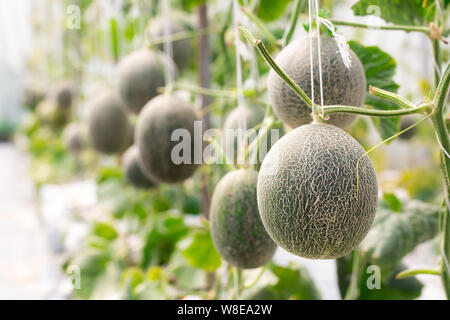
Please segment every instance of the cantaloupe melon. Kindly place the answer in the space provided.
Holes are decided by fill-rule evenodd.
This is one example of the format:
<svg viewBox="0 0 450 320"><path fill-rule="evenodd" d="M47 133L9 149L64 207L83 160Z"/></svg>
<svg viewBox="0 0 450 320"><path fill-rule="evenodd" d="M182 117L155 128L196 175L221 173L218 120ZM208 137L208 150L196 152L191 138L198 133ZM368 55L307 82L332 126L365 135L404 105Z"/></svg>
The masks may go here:
<svg viewBox="0 0 450 320"><path fill-rule="evenodd" d="M192 48L191 44L190 39L180 39L178 40L172 41L172 49L173 59L179 70L181 70L189 65L192 59ZM150 39L160 39L164 37L165 33L165 25L166 21L163 17L159 17L151 22L148 30L149 30ZM185 24L169 19L170 34L175 34L189 30ZM163 43L158 45L159 50L164 51L164 47Z"/></svg>
<svg viewBox="0 0 450 320"><path fill-rule="evenodd" d="M64 110L72 108L71 107L73 102L74 96L75 91L74 86L70 81L63 81L57 84L56 84L51 93L52 98L55 100L59 108Z"/></svg>
<svg viewBox="0 0 450 320"><path fill-rule="evenodd" d="M259 215L256 194L256 190L258 175L257 171L250 169L240 169L228 173L220 180L215 189L211 200L210 215L211 234L213 242L219 253L224 259L232 265L241 268L254 268L262 266L270 261L276 249L276 245L266 232Z"/></svg>
<svg viewBox="0 0 450 320"><path fill-rule="evenodd" d="M106 89L97 96L93 98L87 103L88 115L88 119L89 141L93 148L102 153L108 154L121 153L128 145L132 132L125 108L121 100L115 92Z"/></svg>
<svg viewBox="0 0 450 320"><path fill-rule="evenodd" d="M122 157L122 167L124 171L125 176L128 182L132 185L136 187L145 189L154 187L157 185L147 177L141 167L138 148L134 145L129 147L126 151Z"/></svg>
<svg viewBox="0 0 450 320"><path fill-rule="evenodd" d="M360 107L364 104L366 89L365 71L359 59L354 52L349 49L352 61L350 70L344 65L335 40L326 36L321 36L321 53L324 105L342 105ZM312 122L311 114L312 110L303 101L278 75L275 71L271 70L268 79L268 89L269 99L277 116L285 123L293 128ZM310 47L309 38L305 37L293 41L280 52L276 59L277 64L311 97ZM319 70L317 55L317 38L313 38L314 78L314 91L315 103L320 105ZM349 127L355 118L355 114L335 113L325 122L344 128Z"/></svg>
<svg viewBox="0 0 450 320"><path fill-rule="evenodd" d="M176 183L181 182L188 178L194 173L198 166L194 160L194 121L198 120L193 107L187 102L179 98L172 94L164 94L156 97L147 103L138 116L135 132L135 142L138 146L141 157L143 168L148 176L152 177L154 181L169 183ZM179 141L172 141L172 135L177 128L189 135L188 150L186 150L189 154L181 154L181 157L187 158L186 162L183 159L177 164L172 157L172 152L175 146L184 141L181 137Z"/></svg>
<svg viewBox="0 0 450 320"><path fill-rule="evenodd" d="M121 98L127 107L131 112L138 113L146 103L158 94L157 89L165 86L165 64L172 65L176 75L178 73L173 61L164 54L156 51L152 51L148 49L139 49L125 57L119 66L119 77L118 84Z"/></svg>
<svg viewBox="0 0 450 320"><path fill-rule="evenodd" d="M359 161L359 185L357 193L357 161L365 152L358 142L346 132L336 126L325 124L308 124L295 129L283 137L268 153L261 167L258 179L257 195L259 211L264 225L269 234L278 245L290 252L303 257L317 259L333 259L344 256L352 251L365 237L373 221L376 212L378 191L376 175L370 159L366 156Z"/></svg>
<svg viewBox="0 0 450 320"><path fill-rule="evenodd" d="M87 143L87 133L84 127L79 123L71 123L65 127L63 133L63 138L66 146L68 150L74 153L78 153L82 151L86 147Z"/></svg>

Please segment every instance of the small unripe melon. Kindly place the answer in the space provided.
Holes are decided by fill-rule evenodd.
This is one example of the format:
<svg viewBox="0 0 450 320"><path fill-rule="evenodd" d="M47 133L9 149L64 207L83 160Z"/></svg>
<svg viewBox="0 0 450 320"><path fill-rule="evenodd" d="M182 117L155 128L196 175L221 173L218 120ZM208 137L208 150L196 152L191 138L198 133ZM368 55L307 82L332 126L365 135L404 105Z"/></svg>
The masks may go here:
<svg viewBox="0 0 450 320"><path fill-rule="evenodd" d="M109 90L106 90L96 97L89 101L87 107L89 112L88 117L89 140L94 149L102 153L109 154L119 153L127 147L130 139L129 135L132 134L130 124L125 109L125 107L117 94Z"/></svg>
<svg viewBox="0 0 450 320"><path fill-rule="evenodd" d="M264 225L268 233L277 244L288 251L302 257L316 259L335 259L349 254L365 237L373 221L376 211L378 195L376 175L370 159L366 156L359 161L359 185L357 193L357 160L364 154L364 150L358 142L346 132L336 126L325 124L309 124L295 129L283 137L269 152L263 162L258 179L257 195L259 211Z"/></svg>
<svg viewBox="0 0 450 320"><path fill-rule="evenodd" d="M58 83L53 89L52 93L52 97L56 102L59 108L64 110L69 109L71 108L74 96L74 87L72 83L68 81L63 81L65 82Z"/></svg>
<svg viewBox="0 0 450 320"><path fill-rule="evenodd" d="M192 57L192 48L191 43L189 39L181 39L172 41L172 47L173 59L180 71L187 66L188 66L191 61ZM165 34L165 25L166 21L163 17L159 17L151 22L149 28L149 32L150 38L163 38ZM173 20L169 20L170 34L174 34L186 31L189 29L183 24ZM164 51L164 45L162 43L158 45L159 50Z"/></svg>
<svg viewBox="0 0 450 320"><path fill-rule="evenodd" d="M415 117L411 116L412 117L403 117L401 120L400 127L400 131L402 131L406 129L416 123L417 121ZM400 135L399 134L399 139L404 140L410 140L416 134L417 128L418 127L414 127L406 131Z"/></svg>
<svg viewBox="0 0 450 320"><path fill-rule="evenodd" d="M63 134L63 138L66 146L68 150L74 153L78 153L82 151L87 145L85 128L81 124L77 123L71 123L64 128Z"/></svg>
<svg viewBox="0 0 450 320"><path fill-rule="evenodd" d="M211 200L210 215L211 234L213 242L219 253L227 262L234 266L242 268L254 268L262 266L270 261L276 249L276 245L267 233L262 223L258 210L256 191L258 175L257 171L250 169L240 169L228 173L220 180L215 189Z"/></svg>
<svg viewBox="0 0 450 320"><path fill-rule="evenodd" d="M350 70L345 66L340 55L338 47L334 39L323 35L320 39L321 43L321 58L324 105L342 105L360 107L364 104L366 89L366 81L364 68L355 53L350 48L351 64ZM311 114L312 110L303 101L278 75L275 71L271 70L268 77L268 92L270 101L277 116L285 123L293 128L312 122ZM311 98L310 45L309 38L302 38L293 41L280 52L276 59L277 64L302 88L307 95ZM317 38L313 37L313 43L314 93L315 103L320 106L319 66L317 56ZM349 127L356 117L354 114L336 113L331 115L325 122L343 128Z"/></svg>
<svg viewBox="0 0 450 320"><path fill-rule="evenodd" d="M131 112L138 113L146 103L158 94L157 89L165 86L165 64L172 65L176 75L177 69L172 60L162 53L145 49L140 49L130 54L124 58L119 67L119 76L118 84L121 98L127 107Z"/></svg>
<svg viewBox="0 0 450 320"><path fill-rule="evenodd" d="M138 148L134 145L129 147L122 157L122 167L124 171L127 181L132 185L138 188L143 188L145 189L154 187L157 185L148 177L147 177L141 167Z"/></svg>
<svg viewBox="0 0 450 320"><path fill-rule="evenodd" d="M194 173L198 166L194 161L194 121L198 120L193 107L187 102L171 94L163 94L154 98L145 105L138 117L135 132L135 142L138 146L141 157L143 168L148 176L159 182L172 183L176 183L181 182L188 178ZM178 132L188 135L187 139L190 139L187 144L188 150L186 150L187 154L181 154L182 159L178 159L180 154L174 151L176 159L172 159L172 152L177 145L186 141L182 138L178 141L172 141L172 135L175 130L181 130Z"/></svg>

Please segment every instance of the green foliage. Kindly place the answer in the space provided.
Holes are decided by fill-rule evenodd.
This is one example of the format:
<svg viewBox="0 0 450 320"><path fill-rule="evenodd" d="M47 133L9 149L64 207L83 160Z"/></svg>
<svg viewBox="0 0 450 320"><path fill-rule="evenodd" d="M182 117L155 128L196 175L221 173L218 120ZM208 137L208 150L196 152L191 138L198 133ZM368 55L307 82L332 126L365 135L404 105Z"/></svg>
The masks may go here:
<svg viewBox="0 0 450 320"><path fill-rule="evenodd" d="M386 202L391 210L395 212L400 212L402 208L402 204L400 200L392 193L385 193L383 196L383 198Z"/></svg>
<svg viewBox="0 0 450 320"><path fill-rule="evenodd" d="M403 208L400 213L392 213L387 209L379 208L374 225L363 242L360 247L363 256L369 263L378 265L384 274L392 274L395 270L403 257L414 249L419 244L431 239L436 236L438 232L439 210L439 206L432 204L428 204L418 201L413 200L403 204Z"/></svg>
<svg viewBox="0 0 450 320"><path fill-rule="evenodd" d="M70 271L69 266L79 266L80 275L80 283L79 289L74 290L75 295L83 299L89 299L94 292L98 283L106 270L108 261L110 257L108 251L92 248L84 248L84 250L78 255L72 259L66 265L66 272Z"/></svg>
<svg viewBox="0 0 450 320"><path fill-rule="evenodd" d="M141 265L143 268L154 265L158 265L166 263L169 259L175 248L176 243L188 232L188 227L184 224L183 219L180 215L174 213L156 217L151 221L148 227L148 232L145 238L145 243L143 248Z"/></svg>
<svg viewBox="0 0 450 320"><path fill-rule="evenodd" d="M380 17L387 22L403 25L424 25L431 21L432 21L435 7L434 1L426 1L426 6L423 7L424 0L361 0L352 7L354 14L360 16L371 15L379 13ZM445 5L449 4L447 0ZM371 6L377 6L378 8Z"/></svg>
<svg viewBox="0 0 450 320"><path fill-rule="evenodd" d="M320 294L313 281L310 277L306 269L300 266L291 263L286 267L279 266L275 264L271 263L265 272L270 271L273 279L269 280L269 284L261 288L257 287L256 290L249 290L244 293L248 298L255 300L269 299L270 300L313 300L320 299Z"/></svg>
<svg viewBox="0 0 450 320"><path fill-rule="evenodd" d="M360 300L394 300L415 299L420 296L423 286L421 282L415 277L410 277L403 279L396 279L394 275L406 269L403 265L399 265L394 273L386 277L381 271L380 287L376 287L374 281L373 276L375 272L368 268L370 264L363 264L358 281L358 295L356 298ZM353 254L345 257L341 258L336 261L338 280L339 289L341 297L345 297L349 286L352 273ZM371 289L368 285L372 285Z"/></svg>
<svg viewBox="0 0 450 320"><path fill-rule="evenodd" d="M375 46L364 47L364 46L354 41L350 41L349 46L359 58L365 70L366 76L367 90L365 104L379 110L395 110L400 108L394 104L373 96L369 92L370 85L393 92L397 92L399 85L394 82L393 78L395 74L396 66L396 62L391 56ZM392 136L398 132L400 127L400 118L381 118L371 117L372 120L379 132L383 140Z"/></svg>
<svg viewBox="0 0 450 320"><path fill-rule="evenodd" d="M188 11L192 11L194 8L198 6L206 3L206 0L176 0L181 3L182 8Z"/></svg>
<svg viewBox="0 0 450 320"><path fill-rule="evenodd" d="M203 230L195 233L183 240L180 244L180 249L182 254L186 258L190 265L203 269L207 271L213 271L220 267L221 263L220 257L213 244L209 231Z"/></svg>
<svg viewBox="0 0 450 320"><path fill-rule="evenodd" d="M418 298L420 296L423 286L421 282L415 277L410 277L402 279L396 279L394 275L406 269L404 266L400 266L396 271L395 274L390 277L382 284L380 289L369 289L367 285L367 280L368 282L371 273L365 273L361 280L360 291L360 295L359 299L364 300L401 300L410 299L410 300Z"/></svg>
<svg viewBox="0 0 450 320"><path fill-rule="evenodd" d="M277 19L284 13L287 6L292 0L279 0L275 1L271 0L260 0L259 6L257 12L257 16L262 20L266 22L269 22Z"/></svg>
<svg viewBox="0 0 450 320"><path fill-rule="evenodd" d="M106 223L96 222L95 222L93 226L93 234L110 241L116 239L118 235L117 231L115 229L112 225Z"/></svg>

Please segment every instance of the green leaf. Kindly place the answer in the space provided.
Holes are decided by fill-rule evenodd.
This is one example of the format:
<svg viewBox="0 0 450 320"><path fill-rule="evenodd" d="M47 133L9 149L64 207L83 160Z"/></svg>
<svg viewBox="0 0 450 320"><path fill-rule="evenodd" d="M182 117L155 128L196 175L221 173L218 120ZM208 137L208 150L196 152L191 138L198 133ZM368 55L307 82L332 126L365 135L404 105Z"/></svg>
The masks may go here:
<svg viewBox="0 0 450 320"><path fill-rule="evenodd" d="M205 3L206 3L206 0L178 0L183 8L184 9L188 11L191 11L196 7Z"/></svg>
<svg viewBox="0 0 450 320"><path fill-rule="evenodd" d="M304 267L290 263L287 267L283 267L270 263L268 272L269 270L274 275L276 280L270 282L275 282L258 289L255 293L254 290L248 289L250 294L245 294L245 297L252 300L285 300L289 299L294 300L315 300L320 299L320 294L313 281Z"/></svg>
<svg viewBox="0 0 450 320"><path fill-rule="evenodd" d="M110 179L113 179L118 180L123 179L123 173L121 167L109 166L107 167L101 167L98 172L97 181L100 184Z"/></svg>
<svg viewBox="0 0 450 320"><path fill-rule="evenodd" d="M403 279L396 279L395 276L400 271L405 270L404 266L400 264L394 273L390 275L386 278L381 270L380 288L375 288L369 289L366 282L373 283L369 278L375 274L372 271L368 270L369 264L364 264L362 272L359 281L359 295L358 299L363 300L392 300L415 299L420 296L423 285L415 277L411 277ZM338 259L336 261L339 289L341 297L345 297L350 281L352 273L352 258L350 254L346 256Z"/></svg>
<svg viewBox="0 0 450 320"><path fill-rule="evenodd" d="M372 288L374 289L369 289L366 282L371 275L371 273L364 272L360 284L360 300L411 300L419 297L423 288L423 284L415 277L410 277L402 279L396 279L395 274L407 269L401 264L394 273L386 280L381 284L380 289Z"/></svg>
<svg viewBox="0 0 450 320"><path fill-rule="evenodd" d="M106 270L106 265L110 258L109 254L103 250L93 249L82 249L80 254L74 257L67 266L67 272L71 270L71 266L79 267L79 274L77 274L77 269L73 269L72 279L76 279L78 275L80 282L79 284L79 288L75 287L74 292L75 295L83 299L89 299L93 294L97 284Z"/></svg>
<svg viewBox="0 0 450 320"><path fill-rule="evenodd" d="M373 226L360 246L360 250L369 263L379 266L383 274L392 274L395 270L403 257L414 249L418 244L431 239L436 236L438 232L439 210L439 206L415 200L404 203L401 213L383 214L379 216L379 211L377 211L377 215ZM380 212L387 212L383 208Z"/></svg>
<svg viewBox="0 0 450 320"><path fill-rule="evenodd" d="M434 7L435 9L434 1L430 0L427 1L425 7L422 6L425 0L361 0L352 7L354 14L358 16L375 15L379 14L379 16L387 22L402 25L416 25L421 26L425 25L431 21L434 15Z"/></svg>
<svg viewBox="0 0 450 320"><path fill-rule="evenodd" d="M402 208L402 204L400 200L392 193L385 193L383 196L384 199L388 205L391 210L395 212L400 212Z"/></svg>
<svg viewBox="0 0 450 320"><path fill-rule="evenodd" d="M200 231L195 233L191 236L181 242L180 245L181 252L191 266L196 267L203 269L207 271L214 271L220 267L221 263L221 259L213 244L209 231Z"/></svg>
<svg viewBox="0 0 450 320"><path fill-rule="evenodd" d="M184 290L199 290L206 287L208 283L207 279L207 275L206 271L201 269L188 266L180 266L173 271L177 287Z"/></svg>
<svg viewBox="0 0 450 320"><path fill-rule="evenodd" d="M375 46L364 47L364 46L354 41L350 41L348 46L353 50L360 60L365 70L367 86L367 90L365 104L379 110L395 110L400 108L394 104L370 95L369 90L370 85L393 92L397 92L399 86L393 79L396 69L396 61L388 54ZM390 118L383 118L371 117L371 118L381 137L384 140L394 135L399 131L400 125L400 117Z"/></svg>
<svg viewBox="0 0 450 320"><path fill-rule="evenodd" d="M260 0L260 3L257 12L257 16L262 20L266 22L269 22L277 19L285 12L286 6L293 0L276 0L278 1L270 0Z"/></svg>
<svg viewBox="0 0 450 320"><path fill-rule="evenodd" d="M148 226L149 231L146 237L145 244L143 250L141 264L143 268L153 265L160 265L168 262L175 248L176 243L185 236L188 230L187 226L185 225L181 216L171 215L160 217L150 225Z"/></svg>
<svg viewBox="0 0 450 320"><path fill-rule="evenodd" d="M98 236L107 240L113 240L117 238L118 234L114 227L107 223L95 222L93 226L93 233Z"/></svg>

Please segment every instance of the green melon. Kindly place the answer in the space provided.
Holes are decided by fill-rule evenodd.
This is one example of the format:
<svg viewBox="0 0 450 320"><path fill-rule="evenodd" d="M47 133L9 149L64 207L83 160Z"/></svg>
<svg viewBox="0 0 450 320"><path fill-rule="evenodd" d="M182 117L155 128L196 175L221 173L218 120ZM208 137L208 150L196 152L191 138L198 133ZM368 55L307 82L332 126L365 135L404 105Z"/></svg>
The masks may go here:
<svg viewBox="0 0 450 320"><path fill-rule="evenodd" d="M127 181L132 185L138 188L142 188L146 189L148 188L152 188L156 186L156 184L146 176L141 167L139 157L139 152L137 147L134 145L129 147L122 157L122 167L124 171Z"/></svg>
<svg viewBox="0 0 450 320"><path fill-rule="evenodd" d="M400 127L400 131L402 131L406 129L411 126L419 120L416 117L412 116L408 117L403 117L401 120ZM415 136L418 127L414 127L398 136L399 139L404 140L409 140Z"/></svg>
<svg viewBox="0 0 450 320"><path fill-rule="evenodd" d="M349 49L352 61L351 69L347 69L343 62L334 39L326 36L321 36L321 52L324 105L342 105L360 107L364 104L366 89L365 71L359 59L354 52ZM293 128L312 122L311 114L312 110L298 96L272 69L268 78L268 90L269 98L275 112L282 121ZM301 38L292 42L280 52L276 59L277 64L311 97L310 46L309 38ZM324 122L344 128L349 127L356 117L354 114L334 113ZM314 91L315 103L320 105L319 70L317 55L317 38L313 38L314 76Z"/></svg>
<svg viewBox="0 0 450 320"><path fill-rule="evenodd" d="M172 60L162 53L145 49L140 49L130 54L124 58L119 67L119 77L118 84L121 98L129 110L137 114L149 100L156 96L158 87L164 87L165 83L164 67L166 63L172 65L177 75L177 69Z"/></svg>
<svg viewBox="0 0 450 320"><path fill-rule="evenodd" d="M244 117L247 131L260 124L264 120L265 110L264 105L258 105L247 106L240 108L236 108L228 114L223 126L224 144L224 151L228 159L233 160L233 163L237 163L237 157L239 152L237 143L239 136L237 131L240 126L240 120ZM272 141L272 136L270 132L266 138L266 140L261 143L261 149L266 151L257 156L255 164L260 165L266 154L273 144ZM255 135L259 133L259 128L257 128L255 132L249 133L248 141L249 145L254 139ZM284 134L284 129L281 128L272 130L278 130L278 139Z"/></svg>
<svg viewBox="0 0 450 320"><path fill-rule="evenodd" d="M290 252L305 258L320 259L335 259L350 253L365 237L373 221L376 211L378 194L376 174L369 158L364 156L359 163L359 191L357 196L357 179L356 168L357 160L365 153L360 144L346 132L336 126L325 124L309 124L295 129L283 137L269 152L264 160L259 174L257 191L258 205L263 223L270 236L280 246Z"/></svg>
<svg viewBox="0 0 450 320"><path fill-rule="evenodd" d="M152 177L156 181L168 183L174 183L181 182L188 178L194 173L198 166L194 161L194 123L197 119L194 109L189 103L170 94L164 94L154 98L145 105L138 117L135 133L135 142L138 146L141 157L143 168L148 176ZM190 135L188 160L180 163L177 163L172 160L172 149L182 141L171 141L172 134L179 128Z"/></svg>
<svg viewBox="0 0 450 320"><path fill-rule="evenodd" d="M63 138L66 146L68 150L74 153L79 153L85 148L87 144L86 139L85 128L79 123L71 123L64 128L63 134Z"/></svg>
<svg viewBox="0 0 450 320"><path fill-rule="evenodd" d="M98 96L89 101L87 105L88 113L88 119L89 141L93 148L102 153L109 154L120 153L127 147L132 133L130 124L125 109L125 107L119 97L113 91L106 90Z"/></svg>
<svg viewBox="0 0 450 320"><path fill-rule="evenodd" d="M192 48L191 43L189 39L180 39L172 42L172 47L173 59L179 70L181 70L188 66L192 59ZM162 16L150 22L149 31L150 38L163 38L165 34L165 20ZM173 34L187 31L189 28L183 24L173 20L169 20L170 34ZM159 50L164 51L164 44L159 44L158 46Z"/></svg>
<svg viewBox="0 0 450 320"><path fill-rule="evenodd" d="M256 191L258 172L251 169L240 169L228 173L220 180L215 189L211 200L210 215L211 234L213 242L219 253L227 262L234 266L241 268L254 268L262 266L270 261L276 249L276 245L269 236L265 230L258 211Z"/></svg>
<svg viewBox="0 0 450 320"><path fill-rule="evenodd" d="M52 93L52 97L56 102L59 108L63 110L66 110L71 108L73 102L74 96L74 88L72 83L68 81L63 81L65 82L58 83L53 89Z"/></svg>

